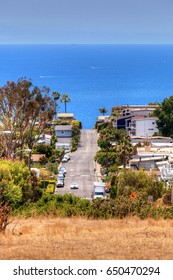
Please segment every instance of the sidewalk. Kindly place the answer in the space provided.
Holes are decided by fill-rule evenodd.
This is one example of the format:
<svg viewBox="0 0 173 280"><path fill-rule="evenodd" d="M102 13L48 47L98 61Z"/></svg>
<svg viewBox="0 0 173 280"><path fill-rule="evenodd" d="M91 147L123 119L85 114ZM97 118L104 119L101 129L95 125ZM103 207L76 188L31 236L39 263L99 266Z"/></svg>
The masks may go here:
<svg viewBox="0 0 173 280"><path fill-rule="evenodd" d="M96 181L100 181L101 183L101 176L100 169L100 165L94 161L94 165L95 175Z"/></svg>

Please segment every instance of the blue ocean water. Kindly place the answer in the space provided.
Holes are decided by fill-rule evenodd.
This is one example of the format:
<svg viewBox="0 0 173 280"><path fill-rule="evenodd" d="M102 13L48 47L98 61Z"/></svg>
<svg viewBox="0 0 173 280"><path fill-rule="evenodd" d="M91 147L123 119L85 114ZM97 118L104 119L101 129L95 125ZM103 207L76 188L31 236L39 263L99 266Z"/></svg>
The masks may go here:
<svg viewBox="0 0 173 280"><path fill-rule="evenodd" d="M165 97L170 97L173 93L173 45L0 45L0 86L2 86L9 80L17 81L21 77L31 78L34 84L40 87L45 86L49 87L53 91L57 91L62 94L67 93L71 99L71 102L67 104L67 111L74 113L75 117L83 122L83 129L92 128L99 113L99 108L104 107L108 110L108 114L110 114L112 106L119 105L148 104L148 102L162 102ZM64 104L59 101L59 112L64 112Z"/></svg>

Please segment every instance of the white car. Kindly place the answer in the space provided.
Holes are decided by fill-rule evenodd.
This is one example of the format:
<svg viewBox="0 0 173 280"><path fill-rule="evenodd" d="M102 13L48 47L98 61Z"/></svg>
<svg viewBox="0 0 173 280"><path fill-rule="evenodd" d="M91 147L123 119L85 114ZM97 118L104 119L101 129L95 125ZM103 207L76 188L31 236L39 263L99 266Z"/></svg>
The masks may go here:
<svg viewBox="0 0 173 280"><path fill-rule="evenodd" d="M64 166L60 166L59 171L61 171L61 169L64 173L65 175L67 173L66 168Z"/></svg>
<svg viewBox="0 0 173 280"><path fill-rule="evenodd" d="M60 170L58 172L58 176L60 175L64 175L62 176L65 177L65 175L64 171Z"/></svg>
<svg viewBox="0 0 173 280"><path fill-rule="evenodd" d="M76 182L72 182L70 185L70 189L78 189L79 187L77 183Z"/></svg>
<svg viewBox="0 0 173 280"><path fill-rule="evenodd" d="M64 181L59 179L56 183L56 187L64 187Z"/></svg>
<svg viewBox="0 0 173 280"><path fill-rule="evenodd" d="M64 180L64 174L58 174L58 180Z"/></svg>
<svg viewBox="0 0 173 280"><path fill-rule="evenodd" d="M70 160L70 154L65 154L64 157L65 158L68 160Z"/></svg>
<svg viewBox="0 0 173 280"><path fill-rule="evenodd" d="M62 162L68 162L68 159L65 157L63 157Z"/></svg>

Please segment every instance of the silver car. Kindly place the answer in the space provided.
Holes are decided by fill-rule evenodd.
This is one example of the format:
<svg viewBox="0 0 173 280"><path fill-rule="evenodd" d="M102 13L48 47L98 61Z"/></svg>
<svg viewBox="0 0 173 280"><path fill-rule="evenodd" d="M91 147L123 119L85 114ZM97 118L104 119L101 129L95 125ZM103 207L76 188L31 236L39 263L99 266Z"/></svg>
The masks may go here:
<svg viewBox="0 0 173 280"><path fill-rule="evenodd" d="M70 189L78 189L79 187L77 183L76 182L72 182L70 185Z"/></svg>

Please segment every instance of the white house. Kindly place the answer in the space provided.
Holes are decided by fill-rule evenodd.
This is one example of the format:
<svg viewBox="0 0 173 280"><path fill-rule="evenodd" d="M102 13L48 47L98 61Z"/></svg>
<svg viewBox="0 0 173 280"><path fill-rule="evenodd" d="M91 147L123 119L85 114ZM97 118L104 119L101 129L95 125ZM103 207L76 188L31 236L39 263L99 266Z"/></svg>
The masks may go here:
<svg viewBox="0 0 173 280"><path fill-rule="evenodd" d="M153 117L137 116L131 118L131 122L129 124L129 128L128 128L130 137L131 136L135 136L135 135L147 137L153 136L155 132L158 132L157 123L156 125L157 117Z"/></svg>
<svg viewBox="0 0 173 280"><path fill-rule="evenodd" d="M112 112L118 112L119 116L119 117L114 119L114 121L113 126L117 128L118 129L122 129L122 128L127 130L130 136L134 136L136 135L140 136L147 137L154 135L155 132L158 132L156 121L159 118L155 117L150 117L150 116L158 106L159 105L125 105L121 106L116 106L112 108Z"/></svg>
<svg viewBox="0 0 173 280"><path fill-rule="evenodd" d="M62 138L71 138L72 136L72 126L70 125L56 125L55 128L55 135L59 138L57 139Z"/></svg>

